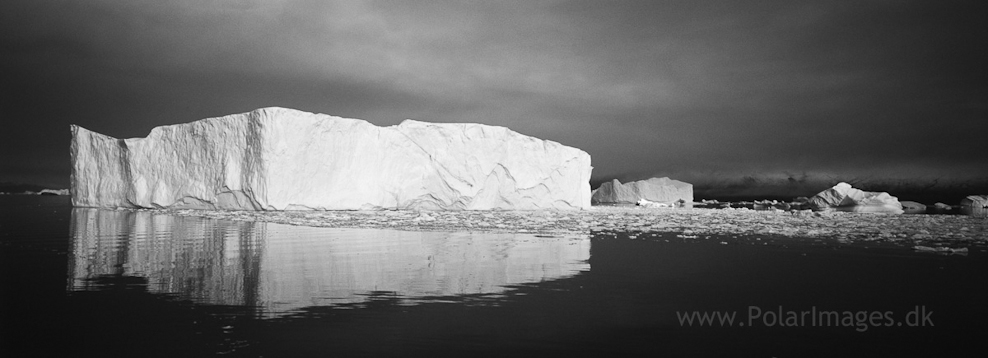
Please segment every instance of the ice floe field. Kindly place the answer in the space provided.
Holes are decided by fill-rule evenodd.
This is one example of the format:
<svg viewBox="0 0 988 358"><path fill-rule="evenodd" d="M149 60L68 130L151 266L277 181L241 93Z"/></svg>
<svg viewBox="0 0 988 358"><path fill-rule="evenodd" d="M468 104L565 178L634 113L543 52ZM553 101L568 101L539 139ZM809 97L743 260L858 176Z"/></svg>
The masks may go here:
<svg viewBox="0 0 988 358"><path fill-rule="evenodd" d="M633 234L674 233L685 239L704 239L716 236L770 236L774 238L803 238L835 240L840 243L880 242L909 247L921 251L962 252L966 249L985 251L988 246L988 219L959 215L904 215L865 213L734 209L693 209L649 208L630 206L595 206L588 210L572 211L319 211L224 211L202 210L151 210L176 215L250 221L258 221L307 226L343 228L382 228L415 231L450 231L528 233L547 235L588 234L592 231L619 231Z"/></svg>

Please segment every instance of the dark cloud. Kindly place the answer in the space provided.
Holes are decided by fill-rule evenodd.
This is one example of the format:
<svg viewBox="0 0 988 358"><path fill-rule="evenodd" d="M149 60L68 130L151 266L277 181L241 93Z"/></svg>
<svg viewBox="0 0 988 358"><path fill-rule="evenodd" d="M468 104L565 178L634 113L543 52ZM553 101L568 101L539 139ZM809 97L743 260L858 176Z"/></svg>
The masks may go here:
<svg viewBox="0 0 988 358"><path fill-rule="evenodd" d="M790 1L440 1L418 2L368 1L7 1L0 4L0 72L0 115L5 119L0 181L26 178L67 186L68 168L68 124L74 123L117 137L143 136L153 127L276 105L363 119L387 126L407 118L443 122L477 122L498 125L584 149L593 156L595 178L673 175L696 178L764 173L804 172L833 175L988 177L980 156L988 127L987 10L980 2Z"/></svg>

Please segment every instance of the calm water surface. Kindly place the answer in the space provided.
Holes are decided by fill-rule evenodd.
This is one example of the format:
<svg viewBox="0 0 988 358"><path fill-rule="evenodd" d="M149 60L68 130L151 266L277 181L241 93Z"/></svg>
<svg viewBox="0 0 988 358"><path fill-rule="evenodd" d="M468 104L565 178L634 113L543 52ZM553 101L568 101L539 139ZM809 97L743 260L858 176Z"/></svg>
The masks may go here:
<svg viewBox="0 0 988 358"><path fill-rule="evenodd" d="M105 356L494 356L519 355L814 356L963 355L988 353L982 341L988 330L988 258L984 247L972 246L967 256L920 254L899 246L764 237L683 238L677 235L604 232L555 237L527 235L318 228L173 216L140 212L71 208L66 197L0 196L0 292L2 296L0 356L100 355ZM865 312L844 324L816 325L807 319L783 327L786 315L813 311ZM693 311L735 313L733 325L684 325L679 318ZM923 326L910 327L906 317L927 315ZM863 316L875 311L881 316L873 325Z"/></svg>

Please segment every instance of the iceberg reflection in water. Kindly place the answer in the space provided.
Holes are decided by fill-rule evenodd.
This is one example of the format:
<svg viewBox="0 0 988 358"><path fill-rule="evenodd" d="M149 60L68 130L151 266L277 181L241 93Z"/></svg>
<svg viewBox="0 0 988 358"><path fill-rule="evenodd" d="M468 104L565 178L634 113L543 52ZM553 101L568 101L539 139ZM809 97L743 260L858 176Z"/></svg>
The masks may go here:
<svg viewBox="0 0 988 358"><path fill-rule="evenodd" d="M176 216L158 213L77 208L72 211L71 235L73 242L69 265L69 290L98 290L103 278L134 277L146 280L148 291L172 295L202 303L254 307L264 316L278 316L306 306L326 306L364 302L370 295L388 292L410 303L432 297L469 294L498 294L509 290L506 286L564 278L589 269L590 240L587 236L548 238L525 234L422 232L369 229L343 229L304 227L260 222L247 222Z"/></svg>

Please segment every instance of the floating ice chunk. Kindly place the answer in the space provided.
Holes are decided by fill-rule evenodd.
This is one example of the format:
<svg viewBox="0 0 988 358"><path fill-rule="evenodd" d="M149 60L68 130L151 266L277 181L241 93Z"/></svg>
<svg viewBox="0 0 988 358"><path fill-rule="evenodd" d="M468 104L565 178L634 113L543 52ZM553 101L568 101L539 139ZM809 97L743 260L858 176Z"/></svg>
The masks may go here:
<svg viewBox="0 0 988 358"><path fill-rule="evenodd" d="M56 195L65 196L70 194L70 193L69 189L43 189L37 194L40 195Z"/></svg>
<svg viewBox="0 0 988 358"><path fill-rule="evenodd" d="M946 254L958 254L965 255L969 252L968 248L959 248L937 247L933 247L917 245L912 248L919 252L941 253Z"/></svg>
<svg viewBox="0 0 988 358"><path fill-rule="evenodd" d="M641 199L637 201L637 205L640 206L648 208L668 208L672 207L672 205L664 203L658 202L653 202L645 199Z"/></svg>

